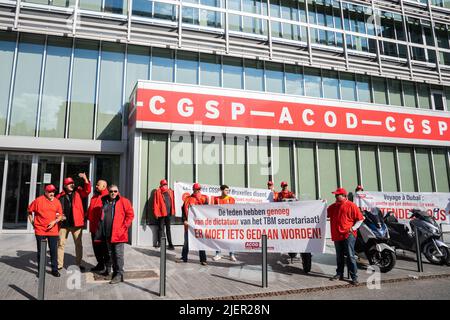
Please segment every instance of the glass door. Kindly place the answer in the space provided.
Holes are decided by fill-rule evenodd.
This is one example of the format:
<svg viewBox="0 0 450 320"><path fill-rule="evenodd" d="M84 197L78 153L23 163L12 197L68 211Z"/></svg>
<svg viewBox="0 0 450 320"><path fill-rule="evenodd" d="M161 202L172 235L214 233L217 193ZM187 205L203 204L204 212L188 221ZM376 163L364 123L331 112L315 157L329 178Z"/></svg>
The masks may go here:
<svg viewBox="0 0 450 320"><path fill-rule="evenodd" d="M8 156L8 169L4 199L4 209L2 229L5 230L27 230L27 207L29 203L31 181L32 155L16 155L12 154Z"/></svg>
<svg viewBox="0 0 450 320"><path fill-rule="evenodd" d="M56 156L52 156L40 155L39 157L37 174L36 191L36 198L44 194L44 187L48 184L52 184L56 187L58 192L61 191L61 187L60 183L61 179L61 167L62 157Z"/></svg>

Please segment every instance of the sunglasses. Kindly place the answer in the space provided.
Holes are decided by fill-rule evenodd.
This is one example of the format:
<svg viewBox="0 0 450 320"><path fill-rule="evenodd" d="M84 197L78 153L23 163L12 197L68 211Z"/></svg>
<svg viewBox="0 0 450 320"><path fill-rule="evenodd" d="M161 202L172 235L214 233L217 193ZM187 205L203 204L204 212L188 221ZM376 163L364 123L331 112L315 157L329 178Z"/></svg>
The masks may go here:
<svg viewBox="0 0 450 320"><path fill-rule="evenodd" d="M111 190L108 192L113 193L118 193L118 190Z"/></svg>

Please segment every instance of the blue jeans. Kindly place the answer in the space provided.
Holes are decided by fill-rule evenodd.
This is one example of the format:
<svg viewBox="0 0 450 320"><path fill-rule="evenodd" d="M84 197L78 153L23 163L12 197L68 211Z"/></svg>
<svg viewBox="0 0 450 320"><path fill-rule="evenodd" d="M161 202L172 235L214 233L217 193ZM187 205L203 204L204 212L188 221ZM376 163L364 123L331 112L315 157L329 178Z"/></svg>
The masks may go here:
<svg viewBox="0 0 450 320"><path fill-rule="evenodd" d="M38 271L39 273L40 257L40 246L41 240L45 239L46 238L47 239L47 243L50 250L50 255L51 267L52 271L57 271L58 269L57 254L57 249L59 236L45 236L35 235L37 243L37 253Z"/></svg>
<svg viewBox="0 0 450 320"><path fill-rule="evenodd" d="M182 250L182 259L183 261L187 261L188 259L189 246L188 241L188 231L185 231L184 236L184 244ZM206 262L207 260L206 252L204 250L200 250L199 252L200 262Z"/></svg>
<svg viewBox="0 0 450 320"><path fill-rule="evenodd" d="M352 280L357 280L357 267L354 246L355 248L356 237L351 233L348 238L344 240L340 241L334 241L336 253L337 265L336 274L343 276L344 274L345 256L347 256L347 267L350 273Z"/></svg>

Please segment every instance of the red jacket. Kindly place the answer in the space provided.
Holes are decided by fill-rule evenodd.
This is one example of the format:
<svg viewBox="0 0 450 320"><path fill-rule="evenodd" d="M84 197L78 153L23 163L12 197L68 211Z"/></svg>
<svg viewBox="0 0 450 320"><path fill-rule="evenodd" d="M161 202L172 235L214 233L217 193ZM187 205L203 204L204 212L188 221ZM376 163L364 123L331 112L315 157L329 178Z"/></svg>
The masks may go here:
<svg viewBox="0 0 450 320"><path fill-rule="evenodd" d="M274 199L276 199L275 202L280 202L284 199L286 199L295 198L295 194L293 192L289 191L281 191L276 193L276 197L274 192Z"/></svg>
<svg viewBox="0 0 450 320"><path fill-rule="evenodd" d="M207 205L209 204L209 200L208 196L204 195L200 195L200 197L198 200L192 193L190 196L185 199L183 206L183 221L187 221L188 217L189 207L193 205ZM186 232L188 228L185 224L185 230Z"/></svg>
<svg viewBox="0 0 450 320"><path fill-rule="evenodd" d="M134 216L134 211L132 207L131 203L128 199L118 194L114 209L114 215L112 228L111 243L124 243L128 242L128 230L131 226ZM103 205L109 196L109 195L101 197ZM102 220L104 216L103 206L102 209Z"/></svg>
<svg viewBox="0 0 450 320"><path fill-rule="evenodd" d="M222 204L235 204L235 199L233 197L229 196L223 198L220 196L216 197L214 197L213 204L217 205Z"/></svg>
<svg viewBox="0 0 450 320"><path fill-rule="evenodd" d="M73 191L72 206L73 215L74 221L74 227L83 227L84 225L85 214L82 199L88 197L91 191L91 186L90 182L85 183L83 188L79 187ZM57 199L60 199L66 195L66 191L63 191L56 196ZM65 212L66 216L69 213Z"/></svg>
<svg viewBox="0 0 450 320"><path fill-rule="evenodd" d="M351 201L347 199L341 202L336 202L330 205L327 210L327 215L330 220L330 225L332 241L341 241L349 238L350 230L357 221L364 220L364 218L361 212L357 206ZM357 231L351 231L356 238L357 234Z"/></svg>
<svg viewBox="0 0 450 320"><path fill-rule="evenodd" d="M91 200L90 203L88 210L88 219L90 223L89 226L90 232L94 234L96 233L98 226L98 224L102 216L102 206L103 208L102 198L103 196L108 195L108 191L109 190L105 189L100 193L102 194L94 194L94 195Z"/></svg>
<svg viewBox="0 0 450 320"><path fill-rule="evenodd" d="M156 218L164 217L168 216L168 214L167 210L164 196L162 191L161 188L157 188L154 195L153 206L153 211ZM172 210L171 215L174 215L175 213L174 193L172 189L168 189L167 191L169 194Z"/></svg>

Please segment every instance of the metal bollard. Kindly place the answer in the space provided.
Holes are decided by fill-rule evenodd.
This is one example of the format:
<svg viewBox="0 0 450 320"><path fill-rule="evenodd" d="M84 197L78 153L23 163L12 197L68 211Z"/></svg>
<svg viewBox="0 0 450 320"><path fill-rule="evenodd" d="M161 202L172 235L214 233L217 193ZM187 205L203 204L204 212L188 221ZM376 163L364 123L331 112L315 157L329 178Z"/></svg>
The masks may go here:
<svg viewBox="0 0 450 320"><path fill-rule="evenodd" d="M47 240L46 238L41 240L40 245L40 256L38 280L38 300L44 300L45 296L45 273L47 262Z"/></svg>
<svg viewBox="0 0 450 320"><path fill-rule="evenodd" d="M419 236L419 232L417 228L415 228L415 232L416 248L416 256L417 262L418 272L423 272L423 265L422 260L420 243Z"/></svg>
<svg viewBox="0 0 450 320"><path fill-rule="evenodd" d="M163 297L164 296L166 295L166 237L162 237L161 239L160 248L160 292L159 296Z"/></svg>
<svg viewBox="0 0 450 320"><path fill-rule="evenodd" d="M268 277L267 258L267 235L262 235L262 286L263 288L267 288L268 286Z"/></svg>

